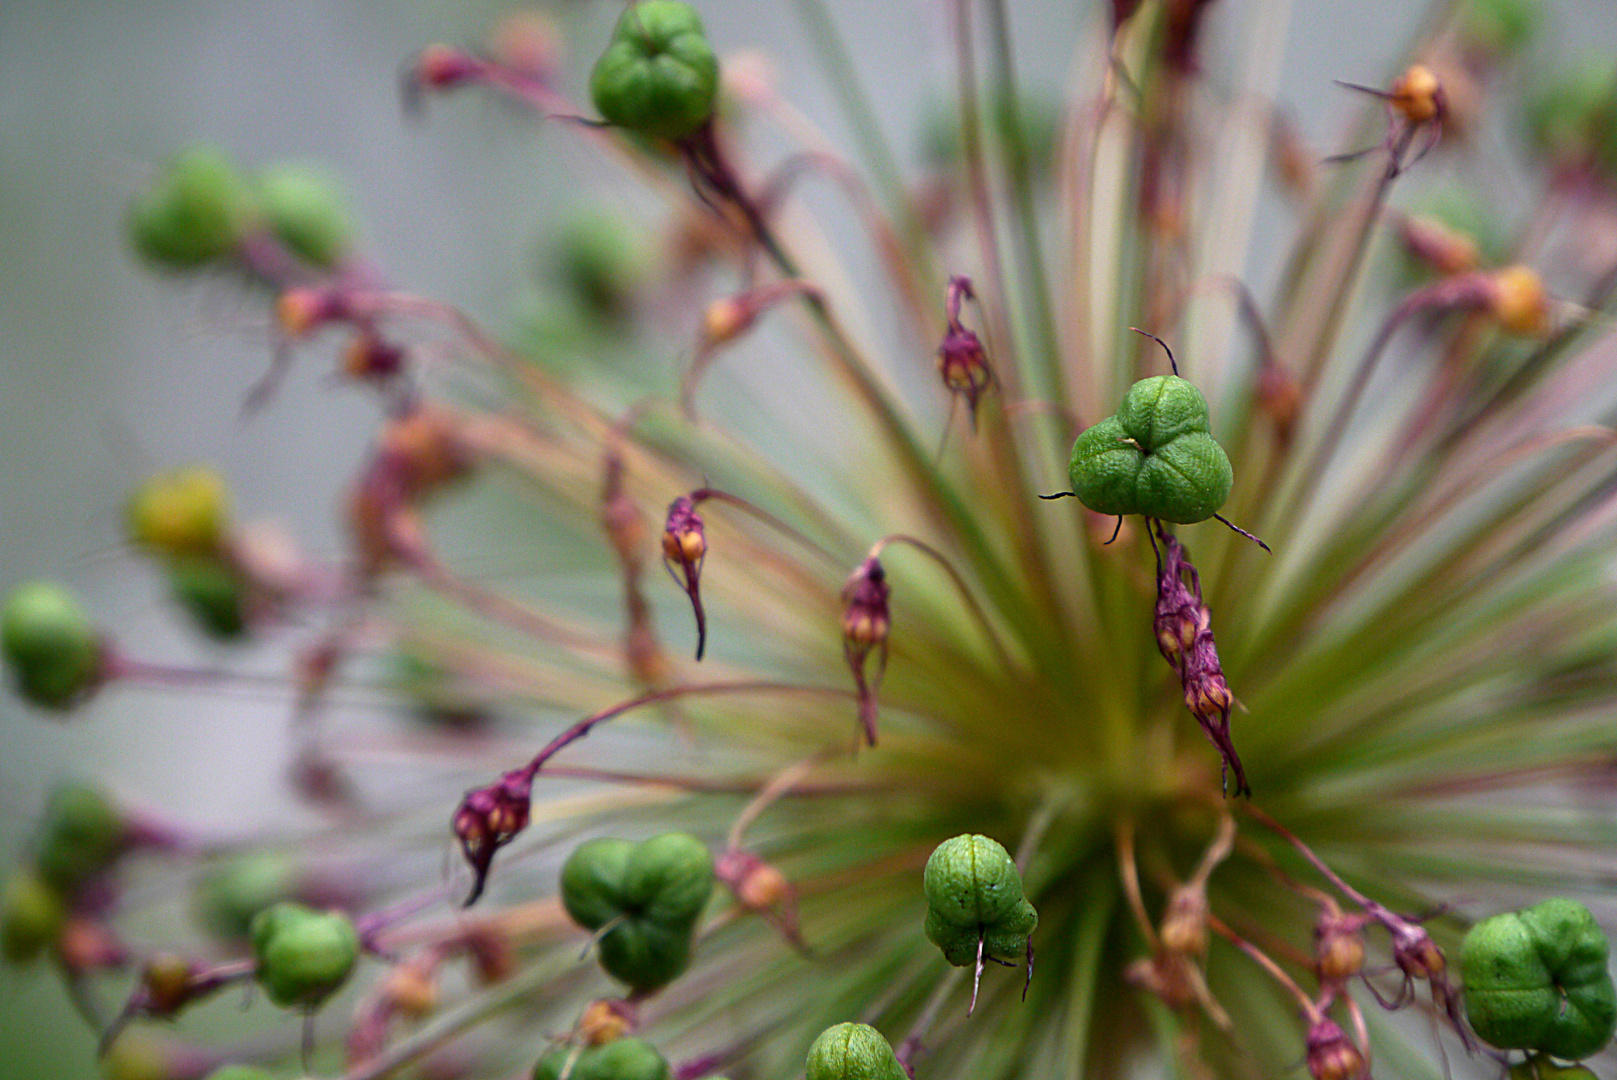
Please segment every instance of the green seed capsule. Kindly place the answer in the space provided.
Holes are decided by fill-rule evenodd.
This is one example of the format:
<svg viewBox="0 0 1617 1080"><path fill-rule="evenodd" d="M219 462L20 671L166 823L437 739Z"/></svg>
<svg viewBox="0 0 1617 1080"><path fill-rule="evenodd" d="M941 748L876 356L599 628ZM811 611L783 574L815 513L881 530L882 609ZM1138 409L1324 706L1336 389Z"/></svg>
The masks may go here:
<svg viewBox="0 0 1617 1080"><path fill-rule="evenodd" d="M131 242L139 255L157 265L177 271L193 270L229 255L239 243L256 212L249 186L228 159L211 148L193 147L170 158L152 185L133 199L128 220Z"/></svg>
<svg viewBox="0 0 1617 1080"><path fill-rule="evenodd" d="M665 1060L652 1044L636 1037L624 1037L596 1046L580 1049L561 1047L549 1052L539 1059L532 1072L533 1080L561 1080L571 1061L570 1080L668 1080L669 1070Z"/></svg>
<svg viewBox="0 0 1617 1080"><path fill-rule="evenodd" d="M1499 1048L1536 1050L1567 1060L1579 1060L1602 1050L1617 1030L1617 992L1606 966L1609 949L1606 937L1587 909L1576 901L1554 897L1520 912L1492 916L1473 927L1462 943L1460 964L1467 1015L1479 1038Z"/></svg>
<svg viewBox="0 0 1617 1080"><path fill-rule="evenodd" d="M56 787L46 803L43 825L35 862L42 878L60 891L70 894L86 882L109 868L126 847L129 834L127 823L119 809L100 788L87 783L73 782Z"/></svg>
<svg viewBox="0 0 1617 1080"><path fill-rule="evenodd" d="M596 839L581 845L569 856L561 872L561 898L571 918L589 930L597 930L610 923L616 924L600 939L600 959L605 970L635 989L651 989L665 984L681 973L688 964L694 925L712 893L714 877L711 855L701 842L685 834L671 833L654 837L638 845L622 839Z"/></svg>
<svg viewBox="0 0 1617 1080"><path fill-rule="evenodd" d="M222 558L206 556L194 556L175 559L168 568L170 587L175 601L207 636L224 641L240 639L247 631L247 584L238 570Z"/></svg>
<svg viewBox="0 0 1617 1080"><path fill-rule="evenodd" d="M628 312L649 268L648 254L637 231L620 216L600 210L582 212L570 219L557 237L552 257L557 275L577 300L579 308L605 323L621 320Z"/></svg>
<svg viewBox="0 0 1617 1080"><path fill-rule="evenodd" d="M1508 1072L1508 1080L1598 1080L1589 1069L1582 1066L1574 1065L1561 1066L1542 1058L1535 1057L1512 1066Z"/></svg>
<svg viewBox="0 0 1617 1080"><path fill-rule="evenodd" d="M1617 68L1608 57L1586 57L1581 61L1550 76L1529 99L1526 118L1530 136L1538 149L1554 162L1566 165L1599 163L1609 170L1617 170Z"/></svg>
<svg viewBox="0 0 1617 1080"><path fill-rule="evenodd" d="M984 955L1007 960L1022 956L1039 917L1025 897L1019 873L1005 847L983 835L961 835L941 843L927 860L922 887L929 906L924 929L929 939L942 950L947 960L955 966L968 966L976 962L979 937Z"/></svg>
<svg viewBox="0 0 1617 1080"><path fill-rule="evenodd" d="M132 543L165 555L176 556L217 552L223 544L229 515L229 498L223 478L216 471L200 466L190 466L152 477L138 488L130 498L126 512L127 530Z"/></svg>
<svg viewBox="0 0 1617 1080"><path fill-rule="evenodd" d="M283 1007L314 1008L340 988L349 976L358 960L360 945L355 927L346 915L335 911L322 913L293 902L281 902L255 915L250 926L251 949L258 965L256 977L272 1001Z"/></svg>
<svg viewBox="0 0 1617 1080"><path fill-rule="evenodd" d="M37 874L21 870L8 881L0 908L0 952L9 963L27 964L58 940L66 917L66 909L61 895Z"/></svg>
<svg viewBox="0 0 1617 1080"><path fill-rule="evenodd" d="M102 663L101 635L72 594L53 582L26 583L12 591L0 616L0 643L17 690L26 699L39 706L62 709L76 703L95 684Z"/></svg>
<svg viewBox="0 0 1617 1080"><path fill-rule="evenodd" d="M1147 378L1131 387L1117 413L1084 431L1074 443L1070 465L1071 489L1089 509L1105 515L1140 514L1179 524L1191 524L1213 516L1227 499L1233 483L1233 472L1226 454L1210 434L1207 403L1191 383L1172 375Z"/></svg>
<svg viewBox="0 0 1617 1080"><path fill-rule="evenodd" d="M226 1064L207 1074L204 1080L279 1080L275 1075L264 1070L251 1066L239 1064Z"/></svg>
<svg viewBox="0 0 1617 1080"><path fill-rule="evenodd" d="M1470 0L1462 8L1461 29L1467 45L1492 57L1504 58L1519 52L1532 36L1543 19L1543 12L1536 0Z"/></svg>
<svg viewBox="0 0 1617 1080"><path fill-rule="evenodd" d="M679 0L644 0L629 7L618 22L609 45L591 72L591 93L597 109L607 121L635 133L653 137L678 139L691 134L713 117L720 74L716 57L706 38L700 18L692 6Z"/></svg>
<svg viewBox="0 0 1617 1080"><path fill-rule="evenodd" d="M252 920L261 911L279 902L292 899L298 889L298 873L296 865L281 855L265 852L254 852L228 859L213 867L199 880L195 903L198 918L213 934L227 941L243 941L249 937Z"/></svg>
<svg viewBox="0 0 1617 1080"><path fill-rule="evenodd" d="M808 1051L806 1063L806 1080L909 1080L886 1039L872 1026L856 1023L841 1023L826 1030L817 1037Z"/></svg>
<svg viewBox="0 0 1617 1080"><path fill-rule="evenodd" d="M336 267L349 253L353 244L353 228L336 185L330 178L315 170L296 165L281 165L265 171L259 178L259 189L265 218L279 240L294 254L311 265L325 269Z"/></svg>

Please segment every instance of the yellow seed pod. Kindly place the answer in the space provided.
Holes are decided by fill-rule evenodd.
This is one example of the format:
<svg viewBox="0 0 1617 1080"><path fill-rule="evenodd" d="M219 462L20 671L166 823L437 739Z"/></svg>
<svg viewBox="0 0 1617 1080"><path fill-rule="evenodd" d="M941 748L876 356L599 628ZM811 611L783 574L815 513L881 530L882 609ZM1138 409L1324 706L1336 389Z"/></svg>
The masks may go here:
<svg viewBox="0 0 1617 1080"><path fill-rule="evenodd" d="M202 466L189 466L149 478L132 496L127 507L127 527L130 541L158 553L169 556L214 553L222 548L229 515L228 493L223 480L217 472Z"/></svg>
<svg viewBox="0 0 1617 1080"><path fill-rule="evenodd" d="M1489 309L1502 327L1509 332L1526 336L1539 336L1549 329L1550 306L1539 274L1527 266L1513 265L1499 270L1492 275Z"/></svg>

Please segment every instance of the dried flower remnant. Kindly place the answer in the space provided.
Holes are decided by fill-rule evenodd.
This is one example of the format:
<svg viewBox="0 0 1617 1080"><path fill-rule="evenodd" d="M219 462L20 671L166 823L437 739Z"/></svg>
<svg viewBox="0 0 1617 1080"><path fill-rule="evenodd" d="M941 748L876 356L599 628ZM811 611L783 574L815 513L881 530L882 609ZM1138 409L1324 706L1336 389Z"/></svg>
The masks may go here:
<svg viewBox="0 0 1617 1080"><path fill-rule="evenodd" d="M526 828L529 818L534 770L525 768L510 771L488 786L467 792L453 818L451 828L474 875L472 890L464 902L468 908L483 894L495 854Z"/></svg>
<svg viewBox="0 0 1617 1080"><path fill-rule="evenodd" d="M868 745L875 746L877 739L878 690L886 669L891 618L888 604L891 588L880 560L873 554L860 563L843 587L842 598L845 604L842 624L844 653L858 693L860 722ZM873 668L867 663L873 653L875 657Z"/></svg>
<svg viewBox="0 0 1617 1080"><path fill-rule="evenodd" d="M700 661L704 655L706 639L706 617L700 594L700 575L707 551L703 519L695 508L701 493L677 497L669 507L662 538L662 547L664 566L690 599L697 628L696 660Z"/></svg>
<svg viewBox="0 0 1617 1080"><path fill-rule="evenodd" d="M1223 788L1228 795L1228 773L1234 770L1236 797L1252 792L1230 734L1230 714L1234 699L1225 679L1212 634L1210 612L1202 601L1199 575L1176 538L1158 521L1154 533L1159 542L1154 630L1159 650L1180 678L1184 692L1185 703L1219 753L1222 762Z"/></svg>
<svg viewBox="0 0 1617 1080"><path fill-rule="evenodd" d="M1368 1063L1363 1053L1348 1037L1338 1024L1323 1016L1309 1028L1306 1043L1306 1065L1312 1080L1361 1080L1368 1075Z"/></svg>
<svg viewBox="0 0 1617 1080"><path fill-rule="evenodd" d="M974 430L977 422L977 409L981 396L994 380L982 342L975 332L962 324L960 317L963 300L974 298L971 281L966 276L951 276L946 293L946 330L938 351L938 369L945 386L951 393L963 398Z"/></svg>

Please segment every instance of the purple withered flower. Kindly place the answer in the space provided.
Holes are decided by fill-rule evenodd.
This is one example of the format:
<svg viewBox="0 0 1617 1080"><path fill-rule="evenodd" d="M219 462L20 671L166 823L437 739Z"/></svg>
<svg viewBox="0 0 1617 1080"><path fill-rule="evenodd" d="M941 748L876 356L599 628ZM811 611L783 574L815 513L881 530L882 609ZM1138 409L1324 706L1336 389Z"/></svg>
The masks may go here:
<svg viewBox="0 0 1617 1080"><path fill-rule="evenodd" d="M490 786L468 791L452 820L452 829L474 874L473 889L464 904L469 907L483 893L493 858L497 851L516 837L528 824L534 771L530 766L506 772Z"/></svg>
<svg viewBox="0 0 1617 1080"><path fill-rule="evenodd" d="M1368 1063L1364 1054L1338 1024L1322 1015L1309 1029L1306 1040L1306 1063L1310 1076L1317 1080L1359 1080L1368 1074Z"/></svg>
<svg viewBox="0 0 1617 1080"><path fill-rule="evenodd" d="M706 624L699 589L701 570L707 548L703 520L696 508L697 496L680 496L670 504L662 540L665 567L686 592L692 603L698 635L695 657L700 662L705 650Z"/></svg>
<svg viewBox="0 0 1617 1080"><path fill-rule="evenodd" d="M848 579L841 595L845 603L842 626L845 656L856 685L859 701L859 715L868 745L876 744L877 691L885 670L891 621L888 602L891 590L879 559L872 555L862 562ZM876 660L872 673L867 677L866 662L874 651Z"/></svg>
<svg viewBox="0 0 1617 1080"><path fill-rule="evenodd" d="M1220 754L1226 794L1230 770L1235 773L1237 796L1252 793L1229 732L1230 713L1234 700L1223 674L1210 625L1210 613L1202 600L1198 574L1177 539L1158 522L1154 526L1162 547L1158 550L1158 595L1154 620L1155 634L1161 653L1181 678L1186 704Z"/></svg>
<svg viewBox="0 0 1617 1080"><path fill-rule="evenodd" d="M994 380L982 342L975 332L960 322L961 301L975 297L969 278L957 275L950 279L946 296L947 326L937 354L939 371L945 385L951 392L964 396L972 424L975 429L977 407L981 396Z"/></svg>

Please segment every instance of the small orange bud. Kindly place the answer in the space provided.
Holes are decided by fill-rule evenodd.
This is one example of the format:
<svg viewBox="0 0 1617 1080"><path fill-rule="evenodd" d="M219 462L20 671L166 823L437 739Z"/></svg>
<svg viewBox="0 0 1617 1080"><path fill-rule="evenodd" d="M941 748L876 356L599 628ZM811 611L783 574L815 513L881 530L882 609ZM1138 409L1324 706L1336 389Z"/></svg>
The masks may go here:
<svg viewBox="0 0 1617 1080"><path fill-rule="evenodd" d="M715 300L707 306L703 319L703 341L709 346L724 344L732 340L750 328L756 317L756 310L736 297L724 297Z"/></svg>
<svg viewBox="0 0 1617 1080"><path fill-rule="evenodd" d="M1316 951L1316 974L1322 983L1340 984L1360 972L1363 966L1365 955L1365 945L1361 934L1357 931L1339 927L1328 927L1317 934Z"/></svg>
<svg viewBox="0 0 1617 1080"><path fill-rule="evenodd" d="M1425 123L1438 117L1442 110L1442 88L1437 76L1430 68L1418 63L1410 66L1393 84L1390 95L1390 100L1394 108L1413 124Z"/></svg>
<svg viewBox="0 0 1617 1080"><path fill-rule="evenodd" d="M1549 301L1537 272L1526 266L1513 265L1494 272L1490 280L1489 308L1502 327L1509 332L1526 336L1539 336L1549 329Z"/></svg>
<svg viewBox="0 0 1617 1080"><path fill-rule="evenodd" d="M147 1005L154 1014L161 1016L172 1016L189 1000L192 985L192 969L190 963L182 957L172 953L163 953L153 957L146 965L142 974L142 983Z"/></svg>
<svg viewBox="0 0 1617 1080"><path fill-rule="evenodd" d="M769 864L760 862L749 871L739 884L736 891L737 899L746 907L755 911L767 911L787 897L790 887L784 875L777 869Z"/></svg>
<svg viewBox="0 0 1617 1080"><path fill-rule="evenodd" d="M591 1002L578 1021L578 1031L587 1046L597 1046L614 1041L631 1033L633 1029L632 1018L624 1002L618 1000L602 999Z"/></svg>
<svg viewBox="0 0 1617 1080"><path fill-rule="evenodd" d="M289 288L282 292L276 303L277 320L288 337L300 338L329 317L330 305L329 298L323 291L310 288Z"/></svg>
<svg viewBox="0 0 1617 1080"><path fill-rule="evenodd" d="M415 1020L430 1014L436 1007L438 998L437 985L431 962L418 958L395 966L383 980L381 992L395 1013Z"/></svg>

